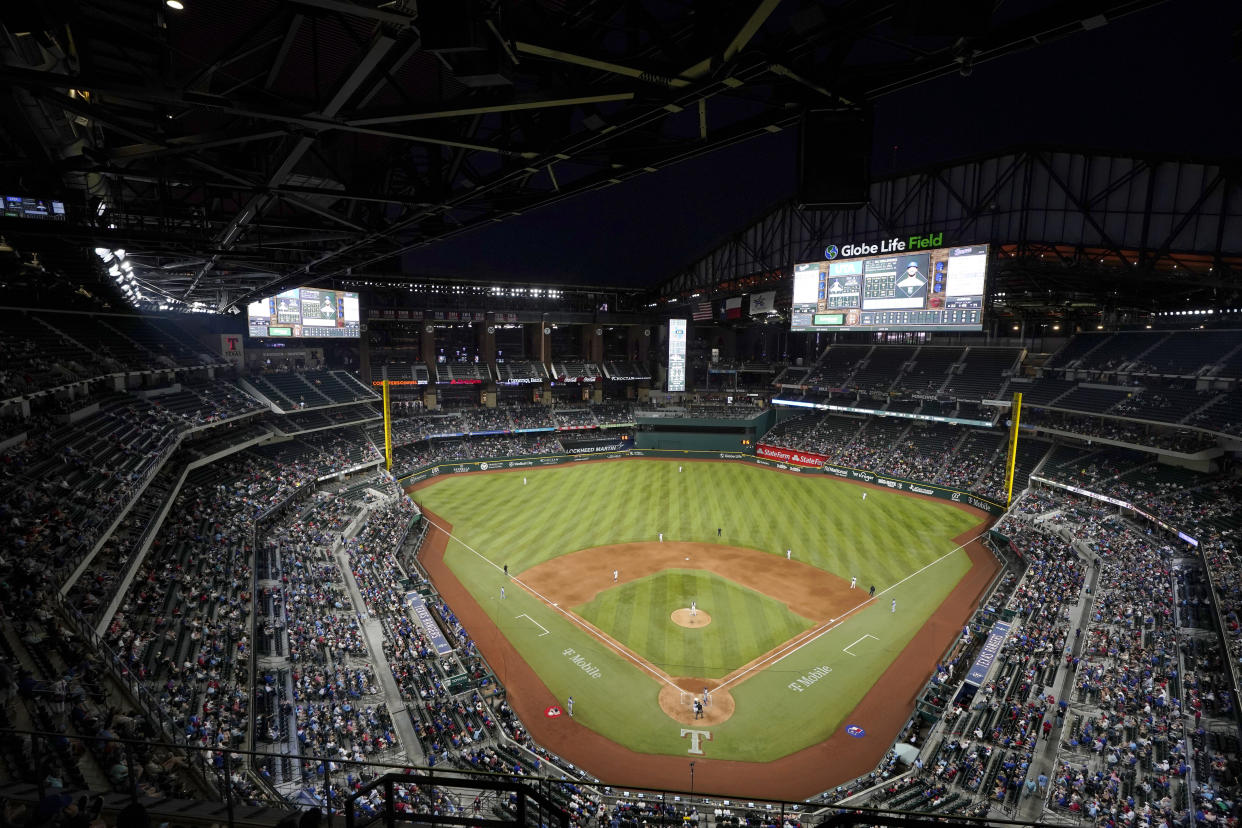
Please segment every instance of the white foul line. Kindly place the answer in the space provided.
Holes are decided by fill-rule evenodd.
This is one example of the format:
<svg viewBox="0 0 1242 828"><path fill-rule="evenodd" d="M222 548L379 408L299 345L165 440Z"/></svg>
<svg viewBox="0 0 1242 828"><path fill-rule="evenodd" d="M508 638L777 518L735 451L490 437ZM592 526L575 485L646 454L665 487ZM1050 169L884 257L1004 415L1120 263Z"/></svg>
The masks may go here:
<svg viewBox="0 0 1242 828"><path fill-rule="evenodd" d="M542 637L548 635L549 631L538 622L536 621L527 614L523 613L515 616L515 619L524 617L544 631L536 637Z"/></svg>
<svg viewBox="0 0 1242 828"><path fill-rule="evenodd" d="M649 665L619 648L603 636L600 632L589 626L573 614L568 612L516 577L510 579L523 586L526 590L548 606L603 643L606 647L642 668L664 683L679 690L681 689L666 677L657 672ZM503 574L504 569L441 526L423 515L428 523L442 532L449 538L460 544L481 559Z"/></svg>
<svg viewBox="0 0 1242 828"><path fill-rule="evenodd" d="M843 651L852 656L857 655L850 652L849 651L852 647L868 638L871 638L878 641L878 638L870 634L866 634L843 649Z"/></svg>
<svg viewBox="0 0 1242 828"><path fill-rule="evenodd" d="M785 645L754 664L718 685L717 689L725 687L761 667L773 666L825 634L840 626L845 617L854 613L888 592L983 537L982 533L934 560L878 593L876 597L869 597L837 618L833 619L808 638Z"/></svg>

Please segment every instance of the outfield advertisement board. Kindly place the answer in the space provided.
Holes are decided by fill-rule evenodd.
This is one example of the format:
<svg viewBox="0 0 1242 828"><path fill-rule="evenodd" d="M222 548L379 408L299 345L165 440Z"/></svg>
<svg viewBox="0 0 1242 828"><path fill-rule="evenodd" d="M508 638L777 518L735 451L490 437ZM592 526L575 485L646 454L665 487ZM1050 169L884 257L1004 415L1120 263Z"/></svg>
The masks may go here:
<svg viewBox="0 0 1242 828"><path fill-rule="evenodd" d="M856 480L886 487L896 491L905 491L950 500L968 505L994 515L1002 515L1006 509L1000 504L979 497L971 493L922 482L875 474L869 471L828 464L821 466L822 472L844 479Z"/></svg>
<svg viewBox="0 0 1242 828"><path fill-rule="evenodd" d="M801 451L784 447L759 444L756 448L756 456L776 460L798 466L820 468L828 461L828 457L816 453Z"/></svg>
<svg viewBox="0 0 1242 828"><path fill-rule="evenodd" d="M539 466L549 466L584 461L630 457L725 460L738 461L800 473L823 473L839 478L870 483L894 490L929 496L964 504L996 516L1003 514L1006 507L968 492L932 484L875 474L871 472L827 463L825 458L816 454L760 445L755 452L765 448L779 456L754 456L741 452L641 449L612 451L602 450L596 453L458 462L420 469L398 479L399 486L406 487L422 482L432 477L480 471L498 471Z"/></svg>
<svg viewBox="0 0 1242 828"><path fill-rule="evenodd" d="M613 436L612 437L575 439L563 438L560 441L566 452L572 455L584 455L604 453L626 450L630 448L632 444L627 435Z"/></svg>

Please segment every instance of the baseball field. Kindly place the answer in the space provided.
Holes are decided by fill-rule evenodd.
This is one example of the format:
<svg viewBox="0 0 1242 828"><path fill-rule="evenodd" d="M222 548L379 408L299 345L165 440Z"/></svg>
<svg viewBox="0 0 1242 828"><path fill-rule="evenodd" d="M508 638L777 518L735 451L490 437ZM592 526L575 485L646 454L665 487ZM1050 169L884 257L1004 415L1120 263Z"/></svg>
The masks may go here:
<svg viewBox="0 0 1242 828"><path fill-rule="evenodd" d="M617 745L622 754L657 768L660 756L702 760L700 771L799 757L850 730L845 746L874 763L911 711L913 690L885 690L897 677L903 688L922 684L995 569L973 543L985 516L956 504L813 475L797 475L741 463L625 459L431 479L412 492L434 526L428 570L512 694L510 700L536 738L603 777L599 745Z"/></svg>

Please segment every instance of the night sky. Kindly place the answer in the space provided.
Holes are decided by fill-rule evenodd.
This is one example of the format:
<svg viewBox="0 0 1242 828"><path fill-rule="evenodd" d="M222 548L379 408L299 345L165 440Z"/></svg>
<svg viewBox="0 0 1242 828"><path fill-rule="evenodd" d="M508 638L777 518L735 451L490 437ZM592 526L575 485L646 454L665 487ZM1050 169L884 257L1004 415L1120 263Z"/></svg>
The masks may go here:
<svg viewBox="0 0 1242 828"><path fill-rule="evenodd" d="M1200 157L1238 157L1242 130L1242 63L1230 60L1232 31L1242 20L1242 6L1236 3L1177 0L1023 53L976 66L970 77L948 76L881 98L875 104L874 175L883 175L941 161L1032 143ZM791 129L579 197L407 255L403 269L410 274L551 281L607 285L655 286L794 192L796 134Z"/></svg>

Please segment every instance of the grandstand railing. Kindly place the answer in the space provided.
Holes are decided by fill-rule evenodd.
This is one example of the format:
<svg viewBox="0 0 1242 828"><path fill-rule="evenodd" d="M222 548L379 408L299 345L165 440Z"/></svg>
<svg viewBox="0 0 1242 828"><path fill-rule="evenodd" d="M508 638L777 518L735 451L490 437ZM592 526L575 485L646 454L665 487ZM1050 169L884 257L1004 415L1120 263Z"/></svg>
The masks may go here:
<svg viewBox="0 0 1242 828"><path fill-rule="evenodd" d="M154 824L183 825L275 825L297 810L318 806L324 813L327 827L363 828L378 823L393 828L400 822L467 826L484 825L529 828L564 828L579 821L568 806L576 799L589 805L591 819L599 806L628 811L628 818L653 826L685 826L712 822L713 813L727 811L737 824L775 828L792 825L813 826L914 825L930 821L951 826L1035 825L1029 822L940 813L905 812L857 807L842 809L828 805L675 789L641 789L564 777L502 774L479 770L445 769L380 762L343 760L309 754L294 756L315 772L314 784L277 803L259 790L224 783L243 766L278 756L258 751L106 737L68 737L60 733L3 728L0 737L8 748L28 739L34 755L51 755L66 739L123 752L128 777L107 793L104 811L110 822L130 802L141 802ZM218 794L198 800L180 800L152 794L139 778L143 755L155 748L174 756L167 764L184 767L207 767L218 782ZM46 801L49 793L87 794L87 791L50 790L36 772L29 781L14 781L0 788L6 799L37 805ZM379 808L364 801L374 793L380 797ZM362 783L343 794L352 778ZM716 816L716 825L731 822ZM195 809L195 803L215 806Z"/></svg>
<svg viewBox="0 0 1242 828"><path fill-rule="evenodd" d="M1214 569L1205 549L1199 548L1204 564L1203 569L1206 575L1213 600L1211 604L1220 648L1222 653L1226 654L1224 661L1229 667L1229 675L1233 684L1229 689L1235 699L1239 698L1238 694L1242 686L1239 674L1238 659L1231 657L1232 651L1221 610L1222 598L1225 594L1219 587L1213 573ZM1235 705L1233 711L1236 722L1242 727L1242 705Z"/></svg>

